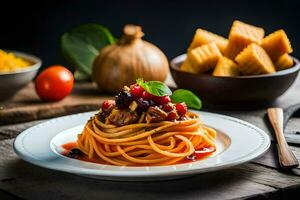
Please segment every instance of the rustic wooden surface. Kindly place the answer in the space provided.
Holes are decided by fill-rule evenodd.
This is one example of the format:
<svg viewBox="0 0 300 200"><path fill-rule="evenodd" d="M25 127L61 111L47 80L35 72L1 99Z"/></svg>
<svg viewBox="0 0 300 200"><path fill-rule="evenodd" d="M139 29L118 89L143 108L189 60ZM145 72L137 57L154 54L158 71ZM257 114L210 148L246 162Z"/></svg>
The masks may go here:
<svg viewBox="0 0 300 200"><path fill-rule="evenodd" d="M34 85L35 84L31 83L21 90L11 99L5 102L0 103L0 125L13 123L30 121L35 120L61 116L67 114L71 114L88 111L94 110L98 109L101 102L105 99L109 98L107 95L105 96L99 92L94 84L86 83L79 84L75 85L71 95L70 95L61 101L57 102L45 102L41 101L35 92Z"/></svg>
<svg viewBox="0 0 300 200"><path fill-rule="evenodd" d="M50 170L38 167L23 161L17 157L13 150L12 146L14 138L23 130L33 125L43 122L45 120L37 120L29 122L0 126L0 199L145 199L143 200L152 199L299 199L300 191L300 168L289 170L280 170L277 159L277 152L274 142L268 152L261 157L249 163L241 165L225 170L198 175L183 179L170 181L148 182L121 182L105 181L89 179L74 175ZM260 110L242 111L226 111L215 110L216 112L228 114L250 122L261 128L272 136L272 132L266 120L265 109ZM300 80L298 79L296 84L284 95L273 104L285 108L300 101L299 95L300 91ZM300 118L293 118L289 122L285 132L290 133L289 137L300 137L293 133L300 130ZM299 161L300 159L300 145L290 147Z"/></svg>

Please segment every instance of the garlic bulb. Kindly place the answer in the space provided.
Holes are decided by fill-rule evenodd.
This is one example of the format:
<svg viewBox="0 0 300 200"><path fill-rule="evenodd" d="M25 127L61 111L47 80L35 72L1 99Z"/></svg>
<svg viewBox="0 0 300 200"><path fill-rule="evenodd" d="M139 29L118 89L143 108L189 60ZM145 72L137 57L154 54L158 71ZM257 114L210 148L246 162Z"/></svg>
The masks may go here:
<svg viewBox="0 0 300 200"><path fill-rule="evenodd" d="M133 25L126 25L123 30L123 35L117 43L106 47L103 49L93 63L93 68L92 75L93 79L101 90L112 93L117 93L125 85L130 85L135 82L137 78L142 78L146 81L155 80L160 81L164 81L169 71L169 65L166 57L160 49L154 45L141 39L144 35L141 29L141 27Z"/></svg>

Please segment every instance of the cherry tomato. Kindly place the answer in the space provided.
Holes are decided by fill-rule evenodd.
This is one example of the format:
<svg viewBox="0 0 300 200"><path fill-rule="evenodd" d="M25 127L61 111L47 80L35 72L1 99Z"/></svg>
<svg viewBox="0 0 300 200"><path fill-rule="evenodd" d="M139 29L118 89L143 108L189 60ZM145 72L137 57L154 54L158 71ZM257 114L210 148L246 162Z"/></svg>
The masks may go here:
<svg viewBox="0 0 300 200"><path fill-rule="evenodd" d="M58 101L69 95L72 90L73 86L74 80L72 73L66 68L62 66L56 65L47 68L38 75L35 81L35 88L37 93L42 100L49 101Z"/></svg>
<svg viewBox="0 0 300 200"><path fill-rule="evenodd" d="M174 121L177 117L177 115L176 111L171 111L168 115L166 119L166 120L170 121Z"/></svg>
<svg viewBox="0 0 300 200"><path fill-rule="evenodd" d="M142 96L142 98L149 100L151 99L152 101L155 97L155 96L151 94L146 91L143 91Z"/></svg>
<svg viewBox="0 0 300 200"><path fill-rule="evenodd" d="M177 103L176 105L176 109L179 115L182 116L186 114L187 110L187 105L184 103Z"/></svg>
<svg viewBox="0 0 300 200"><path fill-rule="evenodd" d="M105 100L102 105L102 110L106 111L107 110L111 107L115 105L115 101L113 100Z"/></svg>
<svg viewBox="0 0 300 200"><path fill-rule="evenodd" d="M160 105L166 104L170 102L171 102L171 98L168 96L160 96L162 97L158 96L155 96L154 100L155 102L156 103Z"/></svg>
<svg viewBox="0 0 300 200"><path fill-rule="evenodd" d="M165 112L169 112L173 110L173 108L172 103L167 103L169 104L164 104L162 107L162 108Z"/></svg>
<svg viewBox="0 0 300 200"><path fill-rule="evenodd" d="M144 90L144 88L138 85L132 85L131 90L130 88L130 93L135 97L133 98L137 99L142 96L142 94Z"/></svg>

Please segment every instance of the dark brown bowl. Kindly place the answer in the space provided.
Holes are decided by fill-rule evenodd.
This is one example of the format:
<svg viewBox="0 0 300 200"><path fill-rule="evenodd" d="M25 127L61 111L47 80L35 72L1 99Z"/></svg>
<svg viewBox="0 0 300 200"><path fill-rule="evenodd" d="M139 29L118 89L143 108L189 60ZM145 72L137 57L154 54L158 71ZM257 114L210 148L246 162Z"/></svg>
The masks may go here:
<svg viewBox="0 0 300 200"><path fill-rule="evenodd" d="M229 106L233 107L253 105L265 105L273 101L287 90L295 80L298 74L300 68L299 61L294 58L294 67L271 74L247 76L231 77L217 77L209 75L203 75L187 73L179 70L179 67L186 58L186 53L171 60L171 72L175 82L179 88L189 89L198 95L204 103L204 105Z"/></svg>

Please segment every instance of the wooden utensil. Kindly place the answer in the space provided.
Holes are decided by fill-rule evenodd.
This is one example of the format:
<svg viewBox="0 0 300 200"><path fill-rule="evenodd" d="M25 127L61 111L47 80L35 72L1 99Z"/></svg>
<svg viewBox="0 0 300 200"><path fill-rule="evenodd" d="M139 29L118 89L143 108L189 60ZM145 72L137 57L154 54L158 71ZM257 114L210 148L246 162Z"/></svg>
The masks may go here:
<svg viewBox="0 0 300 200"><path fill-rule="evenodd" d="M293 153L289 148L284 136L283 131L283 110L280 108L269 108L267 111L269 119L273 127L276 136L277 142L278 153L280 166L285 169L288 169L298 167L299 165L298 161Z"/></svg>

